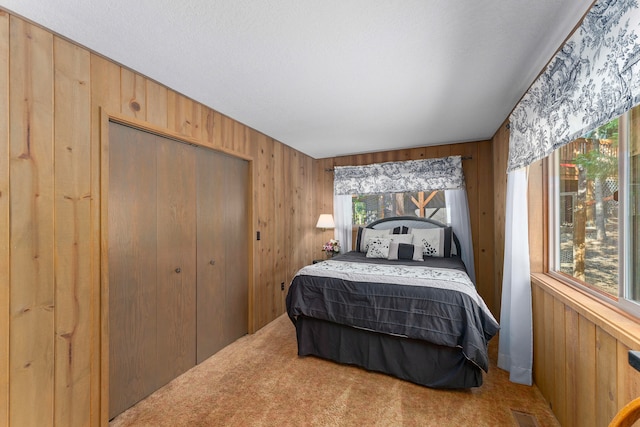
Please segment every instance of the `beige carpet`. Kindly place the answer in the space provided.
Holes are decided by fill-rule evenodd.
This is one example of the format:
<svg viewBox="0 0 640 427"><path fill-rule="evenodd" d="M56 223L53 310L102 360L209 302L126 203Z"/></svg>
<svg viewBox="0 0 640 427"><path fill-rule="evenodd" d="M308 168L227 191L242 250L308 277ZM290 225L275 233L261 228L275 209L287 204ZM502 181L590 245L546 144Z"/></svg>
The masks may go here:
<svg viewBox="0 0 640 427"><path fill-rule="evenodd" d="M534 415L540 427L560 426L536 388L518 385L508 382L508 374L495 366L496 343L492 341L491 350L492 365L482 387L470 390L454 391L433 390L381 374L373 373L354 367L340 365L312 357L298 358L296 351L295 330L289 319L283 315L253 335L245 336L114 419L110 425L114 427L135 426L469 426L518 426L514 412Z"/></svg>

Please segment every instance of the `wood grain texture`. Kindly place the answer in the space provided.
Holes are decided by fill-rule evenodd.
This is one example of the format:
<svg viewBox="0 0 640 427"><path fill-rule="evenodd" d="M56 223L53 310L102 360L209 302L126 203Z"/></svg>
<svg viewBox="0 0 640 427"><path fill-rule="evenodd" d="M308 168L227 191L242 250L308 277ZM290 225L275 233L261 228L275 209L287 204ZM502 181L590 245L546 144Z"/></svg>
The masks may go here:
<svg viewBox="0 0 640 427"><path fill-rule="evenodd" d="M579 375L576 370L580 350L579 345L579 320L578 313L565 305L565 328L566 332L565 337L565 370L566 376L565 381L565 417L563 421L564 425L569 427L571 426L580 427L578 420L579 415L575 397L578 391L578 379ZM538 292L542 292L537 286Z"/></svg>
<svg viewBox="0 0 640 427"><path fill-rule="evenodd" d="M553 386L555 399L552 403L556 416L562 425L565 425L567 420L567 407L566 402L567 398L566 389L566 381L567 377L566 366L566 341L565 326L566 322L565 313L565 307L563 303L555 299L553 301L553 319L554 323L553 330L553 336L554 356L552 361L555 381Z"/></svg>
<svg viewBox="0 0 640 427"><path fill-rule="evenodd" d="M225 214L227 207L225 196L227 184L224 157L207 149L198 149L197 160L197 215L196 219L197 229L197 340L197 363L204 361L227 344L224 319L226 306L225 290L227 283L225 275L227 263L226 243L230 240L236 242L236 237L225 235Z"/></svg>
<svg viewBox="0 0 640 427"><path fill-rule="evenodd" d="M146 117L146 87L145 80L142 76L127 69L121 67L121 76L120 99L121 105L120 110L122 114L144 120Z"/></svg>
<svg viewBox="0 0 640 427"><path fill-rule="evenodd" d="M506 198L507 184L507 171L509 132L507 128L508 121L505 121L496 133L492 141L493 147L493 166L494 176L493 182L494 216L494 263L495 273L494 304L496 304L496 311L499 321L502 287L504 251Z"/></svg>
<svg viewBox="0 0 640 427"><path fill-rule="evenodd" d="M547 379L547 385L555 384L555 368L554 364L556 347L555 349L554 330L555 323L554 320L554 300L552 296L547 293L543 293L544 303L544 309L547 314L544 318L544 331L543 346L545 364L544 365L544 374ZM553 406L556 401L556 389L553 385L547 387L543 392L543 394L549 403Z"/></svg>
<svg viewBox="0 0 640 427"><path fill-rule="evenodd" d="M617 375L618 379L617 390L617 407L618 411L627 404L636 398L640 396L640 373L629 364L629 359L628 352L633 349L621 342L617 340Z"/></svg>
<svg viewBox="0 0 640 427"><path fill-rule="evenodd" d="M195 138L200 139L202 135L202 128L201 124L202 116L202 110L201 105L183 95L169 89L167 97L167 127L183 135Z"/></svg>
<svg viewBox="0 0 640 427"><path fill-rule="evenodd" d="M108 273L108 268L101 268L102 258L102 214L106 219L106 212L102 210L101 177L101 160L108 159L107 152L104 158L99 155L103 148L102 143L108 144L108 124L104 111L119 111L120 101L120 67L98 55L91 54L91 172L92 197L91 201L92 269L91 328L92 332L91 359L91 406L92 426L108 421L109 401L109 372L108 368L109 356L109 307L108 278L100 275ZM103 206L107 206L106 199Z"/></svg>
<svg viewBox="0 0 640 427"><path fill-rule="evenodd" d="M10 368L9 338L10 330L10 285L10 272L9 268L10 264L10 219L9 166L10 160L9 127L9 16L6 12L0 11L0 283L5 284L0 286L0 426L9 426L9 400L10 392L9 388Z"/></svg>
<svg viewBox="0 0 640 427"><path fill-rule="evenodd" d="M275 232L275 205L274 148L269 139L262 135L254 134L255 142L259 146L257 178L259 187L255 189L257 198L257 229L260 233L260 239L257 244L256 260L258 264L259 276L255 283L255 300L264 302L256 317L254 326L256 330L267 324L276 314L277 301L275 297L276 281L274 268L275 264L275 256L274 252L276 239Z"/></svg>
<svg viewBox="0 0 640 427"><path fill-rule="evenodd" d="M158 369L156 373L157 387L162 386L195 365L196 361L196 182L195 178L196 164L195 150L190 146L157 136L154 141L157 146L157 219L158 264L157 287L158 308L157 317L157 349Z"/></svg>
<svg viewBox="0 0 640 427"><path fill-rule="evenodd" d="M544 317L540 316L533 316L533 375L534 383L539 387L541 391L546 389L545 383L546 377L544 374L546 361L545 359L544 342L546 332L545 328ZM540 313L545 312L544 299L544 292L537 286L532 286L532 307L534 313Z"/></svg>
<svg viewBox="0 0 640 427"><path fill-rule="evenodd" d="M531 272L543 272L545 263L544 258L547 231L545 227L545 210L547 205L544 198L545 188L547 184L547 180L543 172L543 161L538 161L529 166L528 185L528 212L530 225L529 230L530 264L530 268Z"/></svg>
<svg viewBox="0 0 640 427"><path fill-rule="evenodd" d="M54 139L55 215L55 298L56 302L55 337L55 425L90 425L90 402L91 364L90 353L85 350L91 346L91 155L89 142L91 133L90 120L90 57L88 52L56 36L54 40L55 66L55 135Z"/></svg>
<svg viewBox="0 0 640 427"><path fill-rule="evenodd" d="M10 71L11 77L10 104L10 191L11 195L10 222L11 255L10 296L11 311L10 354L10 425L48 425L54 417L54 320L55 300L54 277L54 199L53 140L53 74L53 35L12 16L10 26ZM36 407L31 402L39 402Z"/></svg>
<svg viewBox="0 0 640 427"><path fill-rule="evenodd" d="M157 166L155 136L113 123L109 127L109 165L108 176L109 184L108 241L109 327L109 418L118 414L158 388L156 375L157 365L157 294L156 290L157 272L157 202Z"/></svg>
<svg viewBox="0 0 640 427"><path fill-rule="evenodd" d="M221 124L222 116L215 111L209 108L202 108L202 122L203 126L202 133L202 139L206 146L214 148L221 148Z"/></svg>
<svg viewBox="0 0 640 427"><path fill-rule="evenodd" d="M248 333L248 309L249 273L247 267L249 263L248 255L249 251L249 232L246 226L250 214L249 209L249 166L247 161L220 154L216 154L221 157L224 164L225 178L225 194L223 198L224 222L222 237L225 243L224 248L226 253L225 272L225 300L226 304L224 318L226 344L229 344ZM284 311L283 307L278 307L277 314Z"/></svg>
<svg viewBox="0 0 640 427"><path fill-rule="evenodd" d="M204 360L219 350L247 333L248 329L248 312L249 272L247 268L249 257L249 230L247 226L249 214L249 162L206 149L198 149L198 221L198 269L197 334L198 362Z"/></svg>
<svg viewBox="0 0 640 427"><path fill-rule="evenodd" d="M167 122L168 118L167 107L168 107L167 100L168 92L167 88L151 80L147 79L146 81L146 121L161 128L167 128Z"/></svg>
<svg viewBox="0 0 640 427"><path fill-rule="evenodd" d="M275 226L275 232L276 240L274 243L275 281L274 292L277 292L274 296L276 312L285 312L285 303L286 291L288 288L288 262L289 258L287 253L290 242L290 235L289 222L280 221L276 221ZM289 198L284 196L287 188L286 183L288 172L288 164L285 155L285 150L283 144L275 144L274 149L274 180L280 185L274 185L274 215L278 218L283 218L287 215L289 207ZM282 290L282 284L284 284L284 290Z"/></svg>
<svg viewBox="0 0 640 427"><path fill-rule="evenodd" d="M596 403L597 399L596 388L596 346L595 325L587 320L584 316L579 316L579 330L578 339L580 351L578 357L577 372L581 373L577 381L577 393L575 397L577 405L577 413L580 415L577 421L581 426L588 427L597 427L596 418ZM551 377L548 377L548 385L552 387Z"/></svg>
<svg viewBox="0 0 640 427"><path fill-rule="evenodd" d="M596 425L607 425L614 417L618 409L617 394L617 342L614 338L599 327L596 326L596 387L595 394L600 397L596 399L597 406L596 408L597 412Z"/></svg>
<svg viewBox="0 0 640 427"><path fill-rule="evenodd" d="M492 313L497 313L496 302L493 297L496 285L495 281L494 256L493 250L494 238L494 199L491 197L477 197L478 207L477 216L478 235L476 243L476 254L477 260L475 261L477 278L477 284L480 294L488 296L487 303ZM487 170L493 163L492 145L490 141L485 141L478 144L477 148L477 160L478 170L477 175L478 189L482 189L483 194L494 194L493 185L493 167L490 174Z"/></svg>

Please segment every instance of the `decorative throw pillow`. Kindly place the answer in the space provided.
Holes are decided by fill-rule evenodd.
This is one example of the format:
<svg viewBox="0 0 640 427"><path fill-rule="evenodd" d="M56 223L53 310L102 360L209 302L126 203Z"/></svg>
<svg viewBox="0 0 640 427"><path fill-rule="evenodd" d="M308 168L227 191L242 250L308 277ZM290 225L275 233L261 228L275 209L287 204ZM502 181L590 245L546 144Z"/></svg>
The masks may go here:
<svg viewBox="0 0 640 427"><path fill-rule="evenodd" d="M387 230L379 230L366 228L362 228L359 231L359 235L358 244L356 248L358 251L366 253L368 252L368 241L376 237L388 237L391 230L385 229Z"/></svg>
<svg viewBox="0 0 640 427"><path fill-rule="evenodd" d="M451 257L451 227L445 227L443 228L414 229L410 230L414 237L413 243L423 245L423 256L440 257Z"/></svg>
<svg viewBox="0 0 640 427"><path fill-rule="evenodd" d="M389 248L391 240L387 238L376 237L369 240L368 245L368 249L366 255L367 258L388 258L389 252Z"/></svg>
<svg viewBox="0 0 640 427"><path fill-rule="evenodd" d="M423 247L420 245L414 245L410 244L398 243L392 241L389 246L389 254L387 258L390 260L404 259L418 261L424 261L423 256Z"/></svg>

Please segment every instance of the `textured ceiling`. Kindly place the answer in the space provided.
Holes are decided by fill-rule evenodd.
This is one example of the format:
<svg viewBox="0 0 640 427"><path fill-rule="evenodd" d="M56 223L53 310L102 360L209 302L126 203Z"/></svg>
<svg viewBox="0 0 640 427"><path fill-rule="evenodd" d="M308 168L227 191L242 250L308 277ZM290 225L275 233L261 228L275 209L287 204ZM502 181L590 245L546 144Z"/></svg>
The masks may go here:
<svg viewBox="0 0 640 427"><path fill-rule="evenodd" d="M490 139L545 64L590 6L593 0L454 0L61 0L0 0L1 6L120 63L315 158L486 139Z"/></svg>

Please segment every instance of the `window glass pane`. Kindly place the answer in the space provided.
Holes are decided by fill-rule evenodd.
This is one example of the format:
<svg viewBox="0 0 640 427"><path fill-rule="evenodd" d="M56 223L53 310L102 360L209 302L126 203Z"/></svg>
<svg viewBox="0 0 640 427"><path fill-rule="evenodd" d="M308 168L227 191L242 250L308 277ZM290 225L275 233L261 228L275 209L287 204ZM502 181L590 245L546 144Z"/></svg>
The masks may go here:
<svg viewBox="0 0 640 427"><path fill-rule="evenodd" d="M557 158L559 162L559 195L555 205L558 210L559 223L556 231L559 238L559 265L558 270L575 278L594 288L614 296L618 296L618 203L617 199L618 181L618 118L610 122L565 146L560 148Z"/></svg>
<svg viewBox="0 0 640 427"><path fill-rule="evenodd" d="M431 218L446 224L446 211L444 191L426 191L414 193L391 193L379 194L357 195L353 197L353 225L365 225L379 219L398 216L415 216Z"/></svg>

